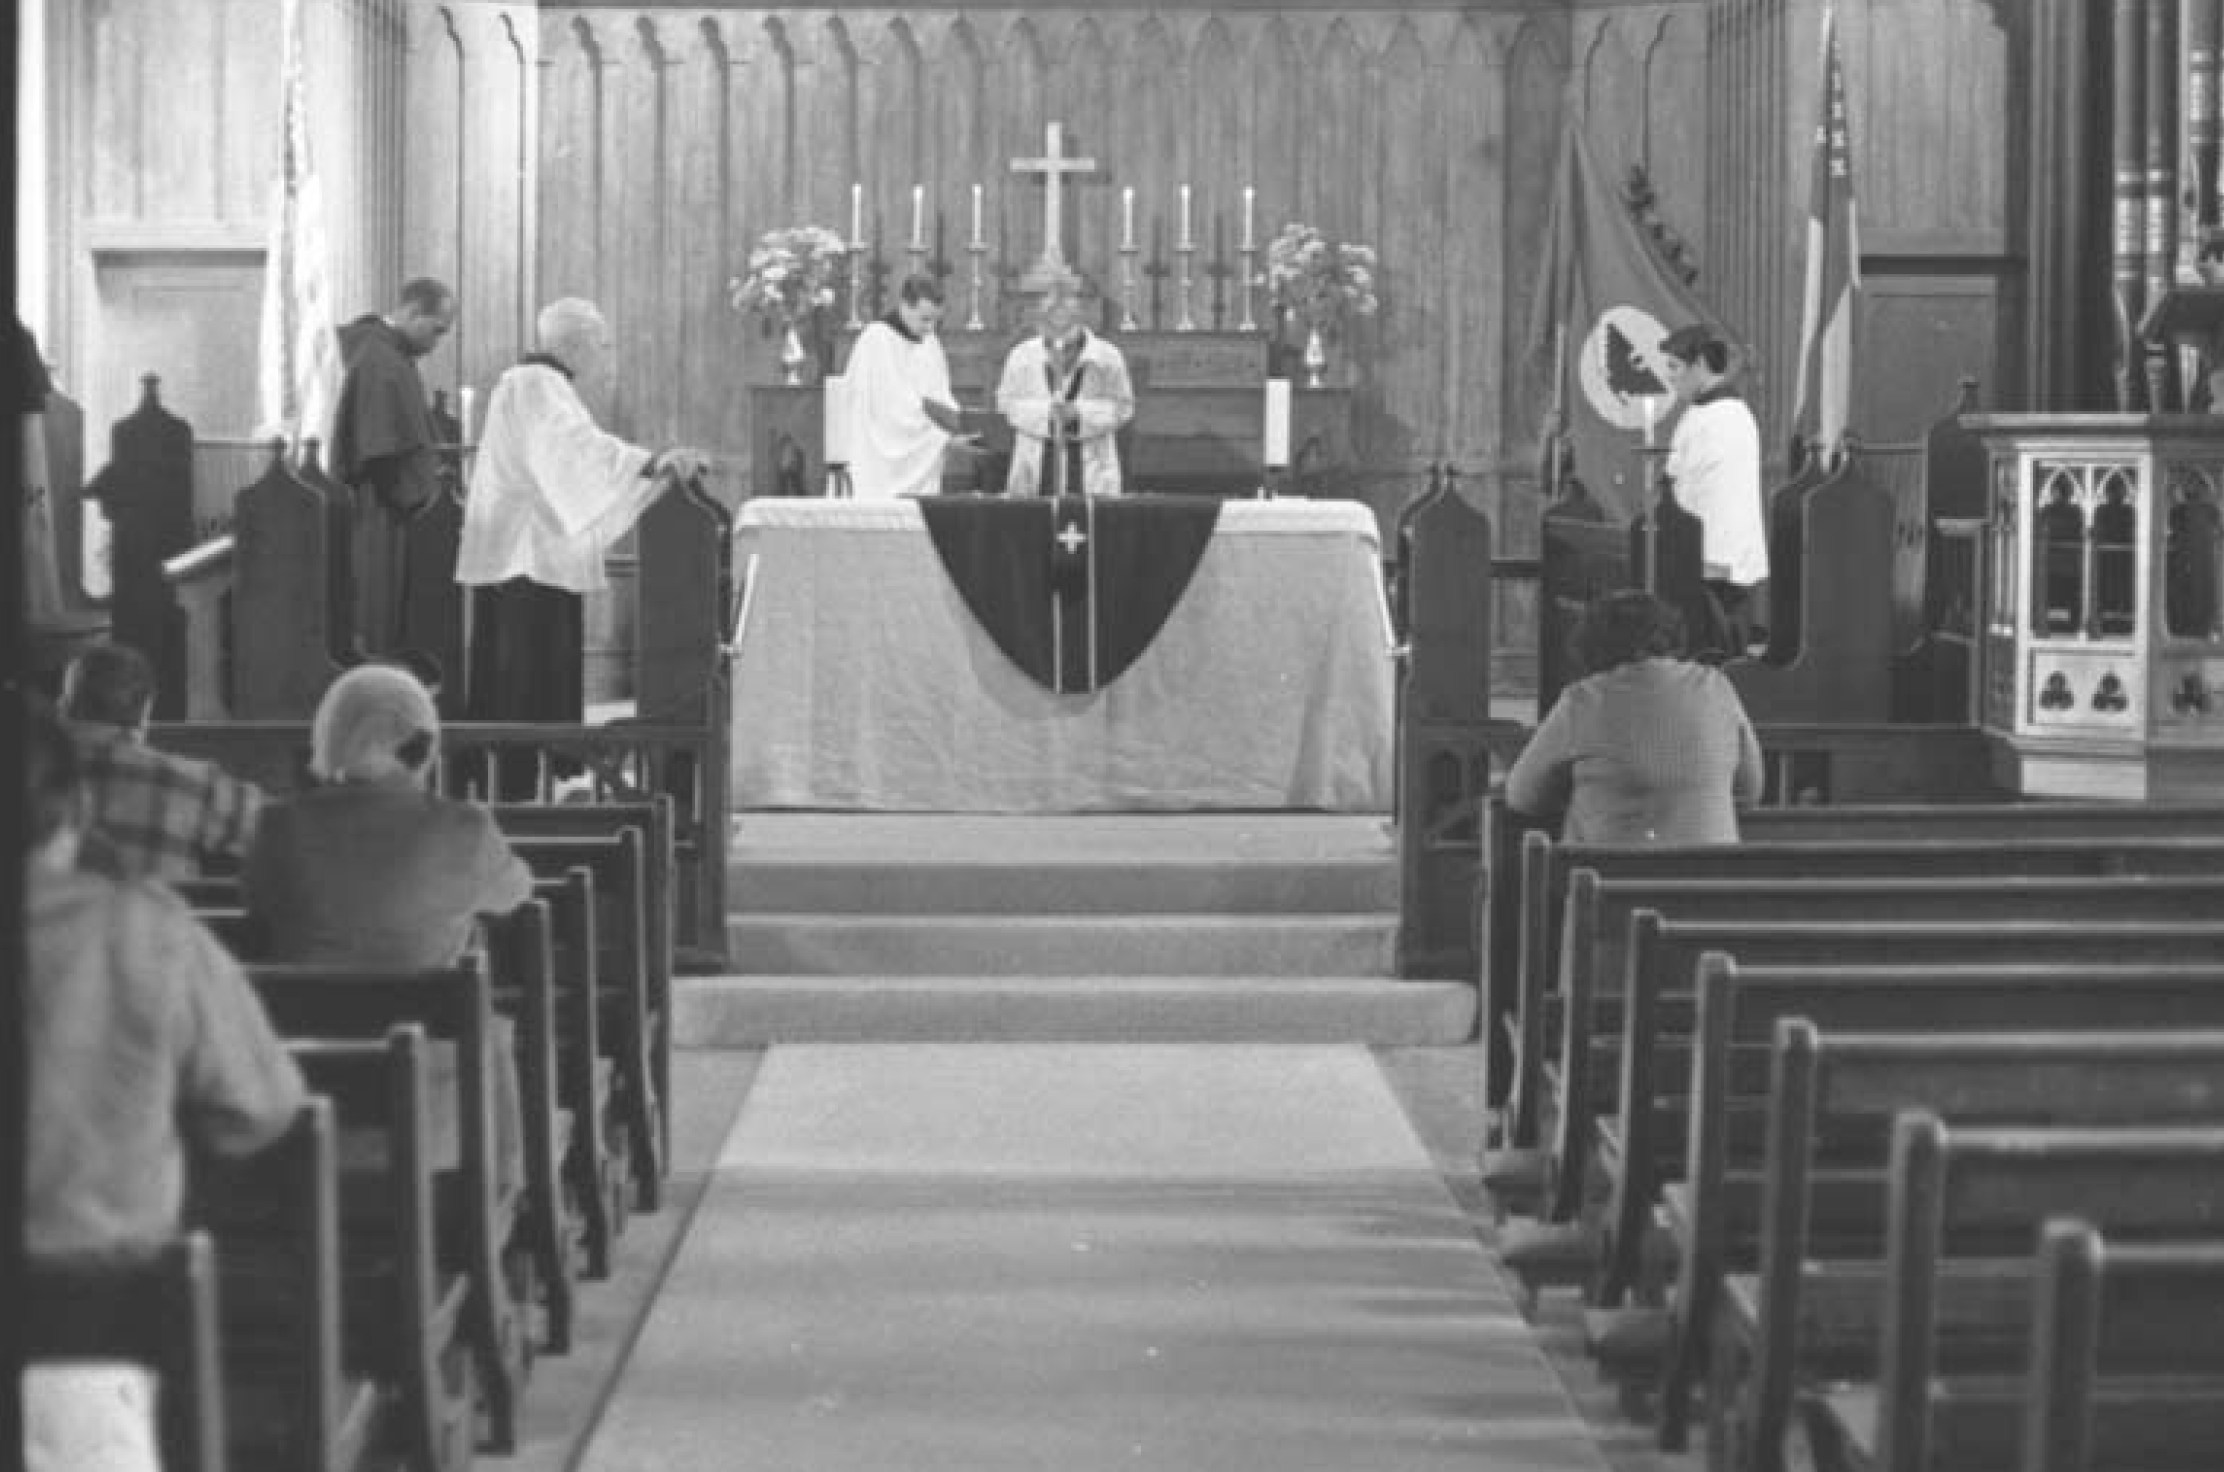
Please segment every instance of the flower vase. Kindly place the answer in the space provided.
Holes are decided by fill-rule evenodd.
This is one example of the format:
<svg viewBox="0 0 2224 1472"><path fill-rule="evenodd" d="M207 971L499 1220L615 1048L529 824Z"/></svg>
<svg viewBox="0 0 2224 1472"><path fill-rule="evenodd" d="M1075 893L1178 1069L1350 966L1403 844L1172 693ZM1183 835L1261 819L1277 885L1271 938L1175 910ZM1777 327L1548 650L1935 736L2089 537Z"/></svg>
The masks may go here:
<svg viewBox="0 0 2224 1472"><path fill-rule="evenodd" d="M1323 388L1323 375L1326 365L1327 357L1321 332L1317 325L1309 328L1302 360L1307 371L1307 386L1312 389Z"/></svg>
<svg viewBox="0 0 2224 1472"><path fill-rule="evenodd" d="M798 386L803 383L802 368L807 359L807 353L794 325L790 324L785 331L780 358L784 373L783 383L788 386Z"/></svg>

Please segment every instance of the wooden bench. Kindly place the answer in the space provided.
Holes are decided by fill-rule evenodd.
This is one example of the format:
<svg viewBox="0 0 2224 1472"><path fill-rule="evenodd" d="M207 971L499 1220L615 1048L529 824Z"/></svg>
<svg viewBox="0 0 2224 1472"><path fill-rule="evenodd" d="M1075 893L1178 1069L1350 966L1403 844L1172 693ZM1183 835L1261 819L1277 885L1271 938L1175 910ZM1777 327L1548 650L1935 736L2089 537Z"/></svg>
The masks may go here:
<svg viewBox="0 0 2224 1472"><path fill-rule="evenodd" d="M604 806L631 807L663 800L670 805L677 951L701 969L718 969L726 953L727 761L723 720L706 726L626 722L583 726L446 723L432 781L437 790L466 795L492 792L485 767L492 754L519 744L580 761L594 777L596 799L589 804L497 803L498 816L516 806L574 810ZM311 726L302 720L155 722L147 738L158 749L206 759L278 796L306 785ZM551 781L539 784L544 800L554 795Z"/></svg>
<svg viewBox="0 0 2224 1472"><path fill-rule="evenodd" d="M541 1302L546 1319L541 1345L559 1354L570 1349L574 1302L573 1243L579 1235L566 1204L562 1159L568 1152L576 1118L559 1103L558 1023L551 905L535 897L508 914L481 923L492 1005L497 1013L511 1019L524 1167L523 1215L518 1227L520 1279L513 1296L521 1303Z"/></svg>
<svg viewBox="0 0 2224 1472"><path fill-rule="evenodd" d="M1741 840L1871 841L1916 838L1989 839L2008 843L2030 839L2160 836L2224 836L2224 803L2038 801L2026 803L1908 803L1750 808L1739 814ZM1479 821L1482 868L1477 897L1477 920L1483 965L1484 1022L1488 1028L1513 1015L1518 989L1522 853L1526 833L1555 833L1557 824L1511 811L1500 791L1484 798ZM1512 1062L1499 1037L1488 1040L1492 1061L1487 1102L1495 1106L1507 1101L1512 1079L1498 1065Z"/></svg>
<svg viewBox="0 0 2224 1472"><path fill-rule="evenodd" d="M515 1446L517 1394L526 1369L528 1348L501 1264L501 1251L521 1202L497 1198L490 1038L493 1016L488 978L473 960L455 966L408 973L338 966L250 965L247 973L275 1027L290 1038L359 1041L382 1040L395 1025L420 1025L429 1039L452 1047L456 1083L453 1098L432 1100L435 1141L430 1151L441 1201L438 1267L468 1284L463 1331L473 1351L490 1449L507 1453Z"/></svg>
<svg viewBox="0 0 2224 1472"><path fill-rule="evenodd" d="M598 1280L610 1275L612 1245L622 1231L630 1185L626 1175L626 1154L610 1152L605 1143L614 1134L622 1145L624 1132L616 1126L609 1100L612 1062L601 1046L596 986L597 966L594 883L589 871L579 867L558 878L536 878L535 897L549 908L555 1003L558 1102L570 1125L561 1161L566 1193L578 1215L585 1276Z"/></svg>
<svg viewBox="0 0 2224 1472"><path fill-rule="evenodd" d="M662 1100L656 1085L656 1057L669 1048L669 996L651 997L649 894L646 872L647 838L640 829L630 828L605 837L519 838L511 846L539 876L556 877L581 867L594 877L598 958L597 979L602 1047L614 1059L614 1085L625 1122L637 1207L651 1212L659 1207L664 1170Z"/></svg>
<svg viewBox="0 0 2224 1472"><path fill-rule="evenodd" d="M2224 1320L2224 1235L2171 1243L2110 1242L2086 1221L2053 1221L2043 1230L2033 1292L2031 1372L2023 1398L2024 1472L2108 1472L2139 1467L2147 1472L2196 1472L2214 1464L2214 1451L2224 1444L2224 1336L2215 1331Z"/></svg>
<svg viewBox="0 0 2224 1472"><path fill-rule="evenodd" d="M1556 1153L1567 1137L1557 1120L1579 1121L1572 1107L1548 1117L1547 1108L1572 1091L1593 1116L1589 1047L1569 1048L1571 1027L1588 1035L1599 978L1623 976L1631 915L1642 908L1687 920L1867 924L1883 917L1906 921L1999 922L2072 914L2098 922L2125 920L2174 923L2224 915L2224 879L2172 877L2150 879L2066 876L1991 878L1951 875L1931 879L1779 876L1738 880L1681 878L1601 879L1593 869L1578 869L1569 875L1554 966L1560 984L1524 997L1516 1018L1515 1080L1506 1139L1485 1154L1485 1184L1518 1202L1523 1194L1561 1209L1560 1220L1582 1184L1581 1171L1555 1171ZM1558 1076L1546 1079L1548 1049L1560 1059Z"/></svg>
<svg viewBox="0 0 2224 1472"><path fill-rule="evenodd" d="M2125 1129L1965 1129L1949 1126L1928 1110L1902 1113L1893 1131L1889 1224L1874 1394L1841 1393L1822 1400L1820 1446L1844 1453L1844 1465L1909 1472L1985 1472L2016 1467L2022 1450L2015 1420L1960 1415L1952 1399L1955 1384L1972 1382L1981 1400L1988 1382L2011 1381L2028 1366L2033 1253L2048 1218L2075 1215L2126 1241L2224 1237L2224 1127L2168 1127ZM2118 1422L2110 1428L2181 1467L2215 1466L2216 1442L2186 1445L2154 1436L2155 1428ZM1940 1415L1933 1406L1942 1381L1949 1402ZM2128 1464L2143 1470L2153 1465L2136 1455Z"/></svg>
<svg viewBox="0 0 2224 1472"><path fill-rule="evenodd" d="M495 804L494 813L505 834L512 839L609 838L635 828L643 835L646 983L650 1012L661 1019L669 1019L672 984L677 969L676 902L692 852L683 852L675 830L673 801L665 794L644 801L583 804ZM668 1022L651 1039L650 1066L655 1098L660 1102L660 1158L670 1157L670 1036Z"/></svg>
<svg viewBox="0 0 2224 1472"><path fill-rule="evenodd" d="M1719 1163L1693 1179L1687 1207L1694 1237L1711 1236L1716 1262L1758 1261L1758 1274L1693 1284L1689 1315L1711 1315L1710 1445L1727 1444L1776 1465L1801 1383L1841 1372L1864 1374L1871 1341L1858 1335L1848 1355L1833 1326L1846 1322L1843 1294L1871 1295L1883 1250L1891 1121L1907 1106L1931 1109L1956 1125L2105 1126L2224 1123L2224 999L2213 1003L2214 1031L2172 1026L2114 1031L2125 1008L2109 986L2097 984L2082 1003L2093 1030L2012 1033L1854 1032L1820 1028L1805 1016L1775 1020L1766 1087L1746 1095L1735 1045L1720 1104L1729 1121ZM2035 1007L2060 1013L2079 1009L2067 990L2049 985Z"/></svg>
<svg viewBox="0 0 2224 1472"><path fill-rule="evenodd" d="M399 1379L367 1373L361 1357L342 1358L348 1325L340 1278L341 1242L336 1129L331 1102L312 1098L277 1142L252 1156L231 1158L198 1151L189 1158L186 1220L216 1243L227 1442L234 1467L305 1468L317 1472L354 1472L394 1434L377 1391L381 1379L399 1395Z"/></svg>
<svg viewBox="0 0 2224 1472"><path fill-rule="evenodd" d="M1690 1068L1698 959L1707 951L1720 951L1747 967L1842 965L1930 966L2197 962L2224 958L2224 922L2101 921L2066 918L2062 913L1942 922L1892 920L1858 925L1776 921L1707 923L1670 919L1644 908L1630 917L1622 988L1614 1003L1588 1009L1592 1027L1587 1078L1614 1085L1591 1105L1571 1096L1570 1108L1595 1111L1598 1174L1604 1178L1608 1203L1600 1241L1597 1303L1616 1306L1640 1274L1641 1248L1663 1174L1679 1179L1687 1140Z"/></svg>
<svg viewBox="0 0 2224 1472"><path fill-rule="evenodd" d="M27 1261L24 1266L18 1318L24 1366L74 1362L127 1362L144 1366L157 1376L157 1445L165 1472L225 1472L228 1467L214 1246L206 1232L192 1231L130 1260Z"/></svg>
<svg viewBox="0 0 2224 1472"><path fill-rule="evenodd" d="M1825 1031L1962 1034L1973 1057L1982 1038L2011 1017L2020 1030L2094 1030L2133 1017L2150 1026L2224 1031L2224 969L2210 965L2072 967L1746 967L1712 953L1699 968L1699 1013L1690 1091L1690 1150L1681 1181L1661 1186L1661 1213L1679 1253L1661 1381L1660 1442L1672 1451L1684 1442L1689 1393L1712 1349L1734 1355L1741 1340L1757 1346L1766 1329L1743 1330L1747 1314L1799 1324L1800 1265L1816 1255L1791 1238L1757 1287L1728 1295L1725 1276L1754 1272L1771 1248L1761 1240L1767 1225L1799 1225L1799 1219L1764 1215L1760 1197L1766 1181L1780 1181L1789 1196L1805 1180L1794 1134L1769 1141L1768 1061L1778 1022L1798 1018ZM1850 1102L1826 1137L1834 1152L1829 1175L1808 1191L1808 1222L1835 1253L1856 1255L1882 1224L1883 1133L1871 1117L1867 1163L1856 1152L1862 1126ZM2031 1101L2034 1118L2091 1116L2108 1105L2066 1089L2060 1101ZM1966 1087L1942 1073L1925 1087L1965 1107L1979 1101L1979 1069ZM2012 1062L1996 1093L2024 1099ZM1872 1113L1887 1116L1903 1100L1866 1095ZM1758 1405L1767 1389L1755 1380L1755 1424L1782 1408ZM2215 1093L2203 1091L2187 1107L2215 1107ZM1887 1087L1915 1087L1915 1078L1903 1069Z"/></svg>

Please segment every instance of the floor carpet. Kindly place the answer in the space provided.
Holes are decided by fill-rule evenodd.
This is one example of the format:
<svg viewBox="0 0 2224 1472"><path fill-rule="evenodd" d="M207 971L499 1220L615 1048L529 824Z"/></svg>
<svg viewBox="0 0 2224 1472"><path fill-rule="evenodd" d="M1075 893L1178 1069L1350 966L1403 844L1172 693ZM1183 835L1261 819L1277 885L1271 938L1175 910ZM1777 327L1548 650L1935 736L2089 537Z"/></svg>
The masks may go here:
<svg viewBox="0 0 2224 1472"><path fill-rule="evenodd" d="M581 1464L594 1472L771 1469L817 1472L1275 1468L1279 1471L1600 1469L1600 1455L1368 1052L1357 1046L1029 1045L782 1046L769 1052Z"/></svg>

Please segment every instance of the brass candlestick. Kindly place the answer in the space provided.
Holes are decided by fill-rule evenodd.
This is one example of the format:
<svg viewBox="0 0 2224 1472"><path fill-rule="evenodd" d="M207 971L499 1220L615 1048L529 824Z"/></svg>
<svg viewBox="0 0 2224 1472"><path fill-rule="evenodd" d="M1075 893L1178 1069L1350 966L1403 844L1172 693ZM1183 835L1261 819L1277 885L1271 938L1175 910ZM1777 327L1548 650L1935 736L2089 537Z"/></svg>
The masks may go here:
<svg viewBox="0 0 2224 1472"><path fill-rule="evenodd" d="M1241 300L1239 330L1253 331L1257 325L1253 315L1252 289L1258 252L1254 246L1247 245L1237 252L1242 263L1242 271L1240 283Z"/></svg>
<svg viewBox="0 0 2224 1472"><path fill-rule="evenodd" d="M1122 260L1121 316L1119 329L1124 332L1136 331L1139 326L1135 311L1137 288L1137 259L1141 250L1131 242L1118 249Z"/></svg>
<svg viewBox="0 0 2224 1472"><path fill-rule="evenodd" d="M861 240L852 240L846 250L850 258L848 328L854 330L863 326L860 310L861 291L864 272L864 259L868 246Z"/></svg>
<svg viewBox="0 0 2224 1472"><path fill-rule="evenodd" d="M1178 282L1178 314L1175 331L1187 332L1195 330L1191 300L1193 280L1193 262L1196 251L1194 241L1185 241L1175 249L1179 261Z"/></svg>
<svg viewBox="0 0 2224 1472"><path fill-rule="evenodd" d="M987 249L985 241L977 238L966 248L971 258L970 279L970 305L965 327L966 331L981 331L984 327L982 308L984 285L984 262Z"/></svg>

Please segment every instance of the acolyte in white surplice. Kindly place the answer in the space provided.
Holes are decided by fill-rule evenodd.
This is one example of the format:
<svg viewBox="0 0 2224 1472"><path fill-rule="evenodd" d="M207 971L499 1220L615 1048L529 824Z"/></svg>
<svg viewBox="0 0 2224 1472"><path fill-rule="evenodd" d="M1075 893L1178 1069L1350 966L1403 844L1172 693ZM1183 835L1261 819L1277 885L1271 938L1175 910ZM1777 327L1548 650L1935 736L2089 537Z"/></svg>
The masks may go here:
<svg viewBox="0 0 2224 1472"><path fill-rule="evenodd" d="M1059 362L1040 335L1022 341L1008 353L997 392L997 406L1016 434L1006 491L1020 495L1050 494L1055 490L1094 495L1119 495L1123 482L1114 435L1134 416L1134 397L1124 357L1114 344L1081 328L1080 347L1068 362ZM1071 405L1077 418L1064 433L1079 443L1081 486L1060 485L1056 465L1046 465L1045 450L1052 436L1053 405Z"/></svg>
<svg viewBox="0 0 2224 1472"><path fill-rule="evenodd" d="M859 500L938 494L950 434L929 419L926 403L954 404L945 352L939 338L931 332L915 336L893 315L865 326L851 349L840 392L846 394L845 441L838 451L846 456L853 496Z"/></svg>

